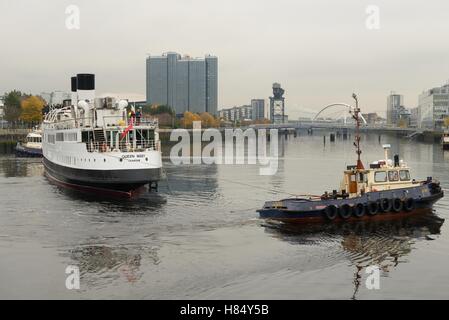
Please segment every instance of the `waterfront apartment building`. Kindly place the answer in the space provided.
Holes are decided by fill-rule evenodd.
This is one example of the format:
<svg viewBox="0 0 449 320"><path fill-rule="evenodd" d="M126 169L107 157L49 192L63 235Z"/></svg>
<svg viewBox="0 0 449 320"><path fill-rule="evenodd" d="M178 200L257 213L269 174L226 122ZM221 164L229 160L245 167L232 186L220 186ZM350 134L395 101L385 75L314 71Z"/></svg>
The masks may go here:
<svg viewBox="0 0 449 320"><path fill-rule="evenodd" d="M2 97L0 97L0 117L4 118L2 117L4 117L4 103Z"/></svg>
<svg viewBox="0 0 449 320"><path fill-rule="evenodd" d="M188 56L181 57L178 53L170 52L159 56L148 56L146 63L146 91L147 103L153 105L167 105L173 108L177 114L182 114L187 111L197 113L208 112L214 115L217 113L218 99L218 57L207 55L203 58L192 58Z"/></svg>
<svg viewBox="0 0 449 320"><path fill-rule="evenodd" d="M418 110L418 126L421 128L434 128L438 129L444 127L444 119L449 116L449 83L440 87L436 87L426 91L419 95Z"/></svg>
<svg viewBox="0 0 449 320"><path fill-rule="evenodd" d="M247 121L251 121L253 118L253 107L250 105L244 105L244 106L222 109L219 112L219 117L227 121L236 122Z"/></svg>
<svg viewBox="0 0 449 320"><path fill-rule="evenodd" d="M42 92L38 95L45 101L47 105L52 105L54 106L63 104L64 100L71 99L71 94L67 92L61 91L54 91L52 92Z"/></svg>
<svg viewBox="0 0 449 320"><path fill-rule="evenodd" d="M252 112L252 120L254 121L261 120L265 119L265 100L263 99L253 99L251 100Z"/></svg>

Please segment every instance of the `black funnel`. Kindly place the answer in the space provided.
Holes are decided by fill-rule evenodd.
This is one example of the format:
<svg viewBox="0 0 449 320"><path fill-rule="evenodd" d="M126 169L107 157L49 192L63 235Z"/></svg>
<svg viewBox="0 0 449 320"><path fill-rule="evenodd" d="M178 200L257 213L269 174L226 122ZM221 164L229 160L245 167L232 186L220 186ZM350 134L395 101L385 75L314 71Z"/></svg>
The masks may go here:
<svg viewBox="0 0 449 320"><path fill-rule="evenodd" d="M95 90L95 75L93 74L77 74L77 89L80 90Z"/></svg>
<svg viewBox="0 0 449 320"><path fill-rule="evenodd" d="M71 77L71 92L77 92L77 77Z"/></svg>

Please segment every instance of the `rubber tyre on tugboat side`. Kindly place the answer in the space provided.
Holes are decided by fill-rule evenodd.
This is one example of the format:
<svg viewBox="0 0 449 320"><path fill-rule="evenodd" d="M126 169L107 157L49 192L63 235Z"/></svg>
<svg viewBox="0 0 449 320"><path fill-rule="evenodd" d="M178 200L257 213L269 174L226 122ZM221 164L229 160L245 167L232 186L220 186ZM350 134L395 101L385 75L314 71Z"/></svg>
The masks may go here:
<svg viewBox="0 0 449 320"><path fill-rule="evenodd" d="M378 214L379 212L379 204L380 203L372 201L374 202L369 202L367 206L367 211L370 216L374 216Z"/></svg>
<svg viewBox="0 0 449 320"><path fill-rule="evenodd" d="M348 204L344 204L340 207L339 208L339 216L344 220L346 220L350 218L352 213L352 209L350 205Z"/></svg>
<svg viewBox="0 0 449 320"><path fill-rule="evenodd" d="M392 203L392 208L393 212L397 213L401 212L403 208L403 204L401 200L399 198L395 198Z"/></svg>
<svg viewBox="0 0 449 320"><path fill-rule="evenodd" d="M413 198L409 198L404 201L403 206L404 210L408 212L413 211L415 208L415 200Z"/></svg>
<svg viewBox="0 0 449 320"><path fill-rule="evenodd" d="M337 217L338 213L338 208L334 205L328 205L324 210L325 217L330 221L334 220Z"/></svg>
<svg viewBox="0 0 449 320"><path fill-rule="evenodd" d="M364 216L365 214L365 206L361 203L357 203L353 208L353 215L358 218L360 218Z"/></svg>
<svg viewBox="0 0 449 320"><path fill-rule="evenodd" d="M390 199L384 198L385 199L381 199L379 203L380 210L384 213L390 212L392 209L392 201Z"/></svg>

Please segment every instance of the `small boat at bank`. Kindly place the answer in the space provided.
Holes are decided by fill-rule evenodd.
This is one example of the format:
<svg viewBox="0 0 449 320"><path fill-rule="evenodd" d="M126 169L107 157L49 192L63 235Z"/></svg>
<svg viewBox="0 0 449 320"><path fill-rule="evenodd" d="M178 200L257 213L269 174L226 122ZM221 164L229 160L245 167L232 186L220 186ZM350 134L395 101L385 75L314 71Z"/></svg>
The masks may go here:
<svg viewBox="0 0 449 320"><path fill-rule="evenodd" d="M30 133L26 136L25 141L17 143L15 150L16 156L21 157L43 157L42 148L42 135L41 130L37 129Z"/></svg>
<svg viewBox="0 0 449 320"><path fill-rule="evenodd" d="M396 154L393 160L389 158L390 145L384 145L385 155L384 159L371 163L369 169L365 169L360 157L362 152L360 148L360 109L358 105L357 95L352 95L356 102L356 108L350 110L356 123L355 145L358 158L356 165L348 166L344 173L339 191L326 192L320 196L312 196L283 199L279 201L269 201L264 204L263 208L258 211L261 218L289 222L336 221L371 219L378 217L408 215L421 208L431 208L435 202L444 196L439 182L430 177L423 181L412 179L411 170Z"/></svg>
<svg viewBox="0 0 449 320"><path fill-rule="evenodd" d="M441 140L441 143L443 150L449 150L449 131L445 130L443 133Z"/></svg>

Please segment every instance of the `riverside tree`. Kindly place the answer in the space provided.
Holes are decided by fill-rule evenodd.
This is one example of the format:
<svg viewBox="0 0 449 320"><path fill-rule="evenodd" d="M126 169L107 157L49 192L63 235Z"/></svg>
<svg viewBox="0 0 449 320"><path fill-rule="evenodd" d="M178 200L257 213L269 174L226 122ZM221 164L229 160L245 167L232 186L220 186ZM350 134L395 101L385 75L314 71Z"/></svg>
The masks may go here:
<svg viewBox="0 0 449 320"><path fill-rule="evenodd" d="M19 119L22 112L21 107L21 101L24 95L19 91L15 90L12 91L4 94L4 116L5 120L10 121L8 122L16 121Z"/></svg>
<svg viewBox="0 0 449 320"><path fill-rule="evenodd" d="M21 105L21 111L20 120L27 122L41 122L42 120L42 111L45 103L44 102L40 97L36 96L30 96L22 100Z"/></svg>

